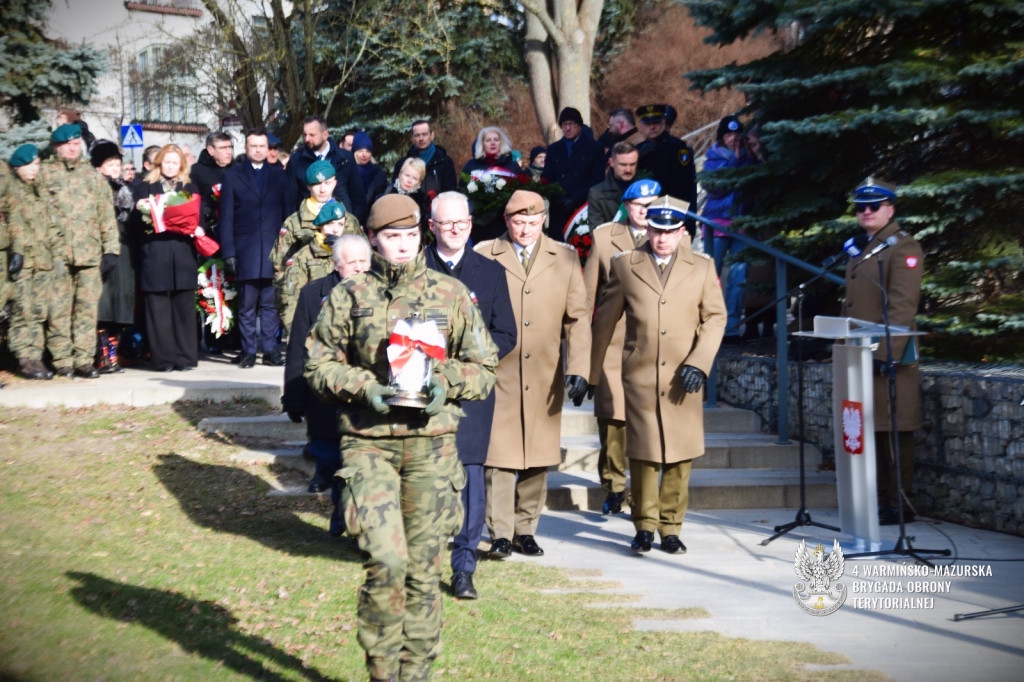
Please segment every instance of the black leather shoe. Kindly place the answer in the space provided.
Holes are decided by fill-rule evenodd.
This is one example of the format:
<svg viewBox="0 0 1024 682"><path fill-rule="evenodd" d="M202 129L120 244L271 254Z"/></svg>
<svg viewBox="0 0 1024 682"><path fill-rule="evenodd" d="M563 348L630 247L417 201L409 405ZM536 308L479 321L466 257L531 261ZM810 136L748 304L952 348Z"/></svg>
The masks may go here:
<svg viewBox="0 0 1024 682"><path fill-rule="evenodd" d="M670 554L685 554L687 550L686 546L685 546L677 535L662 536L661 549Z"/></svg>
<svg viewBox="0 0 1024 682"><path fill-rule="evenodd" d="M311 480L308 487L308 493L321 493L330 490L330 482L324 479L320 474L316 473Z"/></svg>
<svg viewBox="0 0 1024 682"><path fill-rule="evenodd" d="M632 550L638 553L646 553L651 551L654 536L653 532L647 531L639 531L635 536L630 546Z"/></svg>
<svg viewBox="0 0 1024 682"><path fill-rule="evenodd" d="M518 552L527 556L544 556L544 551L539 546L532 535L522 535L513 537L512 545L513 549Z"/></svg>
<svg viewBox="0 0 1024 682"><path fill-rule="evenodd" d="M508 558L512 553L512 543L508 539L500 538L493 541L491 547L487 553L487 555L490 559L501 560Z"/></svg>
<svg viewBox="0 0 1024 682"><path fill-rule="evenodd" d="M612 492L608 494L603 504L602 510L603 514L617 514L621 512L623 502L625 498L625 491L621 492Z"/></svg>
<svg viewBox="0 0 1024 682"><path fill-rule="evenodd" d="M256 356L253 352L252 354L243 354L239 362L239 367L244 369L245 368L254 368L256 361Z"/></svg>
<svg viewBox="0 0 1024 682"><path fill-rule="evenodd" d="M92 379L100 377L98 372L93 366L80 366L74 368L73 372L75 376Z"/></svg>
<svg viewBox="0 0 1024 682"><path fill-rule="evenodd" d="M191 371L195 368L191 365L178 365L173 367L177 371L184 372Z"/></svg>
<svg viewBox="0 0 1024 682"><path fill-rule="evenodd" d="M284 366L285 361L282 355L279 351L276 350L269 353L263 353L262 364L270 366Z"/></svg>
<svg viewBox="0 0 1024 682"><path fill-rule="evenodd" d="M61 367L56 369L56 376L63 378L69 378L73 376L73 371L71 367Z"/></svg>
<svg viewBox="0 0 1024 682"><path fill-rule="evenodd" d="M453 596L459 599L477 599L478 595L473 583L472 577L472 573L465 571L458 571L453 574L451 585Z"/></svg>
<svg viewBox="0 0 1024 682"><path fill-rule="evenodd" d="M52 379L54 375L41 361L35 360L21 360L20 367L22 373L26 378L36 380L47 380Z"/></svg>

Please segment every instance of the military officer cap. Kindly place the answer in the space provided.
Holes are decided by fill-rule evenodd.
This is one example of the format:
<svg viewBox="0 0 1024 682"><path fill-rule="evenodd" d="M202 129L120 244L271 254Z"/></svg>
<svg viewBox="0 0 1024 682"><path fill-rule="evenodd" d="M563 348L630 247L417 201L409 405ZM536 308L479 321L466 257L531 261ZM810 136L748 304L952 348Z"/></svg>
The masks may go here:
<svg viewBox="0 0 1024 682"><path fill-rule="evenodd" d="M419 208L415 200L408 196L399 194L387 194L378 199L372 206L367 222L368 230L377 231L388 228L393 229L408 229L420 226L420 213Z"/></svg>
<svg viewBox="0 0 1024 682"><path fill-rule="evenodd" d="M648 123L665 120L667 116L667 105L663 104L650 104L639 107L636 111L636 116L642 121Z"/></svg>
<svg viewBox="0 0 1024 682"><path fill-rule="evenodd" d="M58 144L63 144L75 139L82 138L82 130L80 125L76 123L67 123L56 128L51 135L51 142Z"/></svg>
<svg viewBox="0 0 1024 682"><path fill-rule="evenodd" d="M331 178L335 177L336 172L334 166L329 162L325 160L317 160L308 167L306 173L306 181L307 185L314 185L322 183Z"/></svg>
<svg viewBox="0 0 1024 682"><path fill-rule="evenodd" d="M624 193L622 197L622 201L636 201L650 205L662 193L662 186L657 181L650 179L641 179L629 185Z"/></svg>
<svg viewBox="0 0 1024 682"><path fill-rule="evenodd" d="M273 134L268 131L266 135L267 138L268 148L273 149L281 147L281 140Z"/></svg>
<svg viewBox="0 0 1024 682"><path fill-rule="evenodd" d="M96 141L90 149L89 153L91 165L97 168L111 158L121 158L121 151L117 144L109 140L102 139Z"/></svg>
<svg viewBox="0 0 1024 682"><path fill-rule="evenodd" d="M505 215L510 216L518 214L529 215L537 215L545 212L545 207L543 198L538 194L531 191L519 189L514 192L510 198L505 208Z"/></svg>
<svg viewBox="0 0 1024 682"><path fill-rule="evenodd" d="M9 160L10 166L14 168L22 167L31 163L38 158L38 150L33 144L23 144L16 149Z"/></svg>
<svg viewBox="0 0 1024 682"><path fill-rule="evenodd" d="M344 219L346 215L346 210L343 204L334 200L330 200L322 206L318 214L312 223L318 227L328 223Z"/></svg>
<svg viewBox="0 0 1024 682"><path fill-rule="evenodd" d="M654 203L648 206L647 217L648 227L658 230L673 230L682 227L689 207L689 203L667 195L657 199Z"/></svg>
<svg viewBox="0 0 1024 682"><path fill-rule="evenodd" d="M867 203L872 203L878 201L888 201L893 202L896 198L896 186L870 176L869 176L854 190L853 197L854 204Z"/></svg>

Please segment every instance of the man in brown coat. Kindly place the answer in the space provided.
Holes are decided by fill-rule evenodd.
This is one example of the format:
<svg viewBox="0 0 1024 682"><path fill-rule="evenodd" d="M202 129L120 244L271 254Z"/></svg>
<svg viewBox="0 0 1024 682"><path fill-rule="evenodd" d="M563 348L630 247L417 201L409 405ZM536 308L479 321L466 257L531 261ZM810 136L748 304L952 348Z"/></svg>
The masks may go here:
<svg viewBox="0 0 1024 682"><path fill-rule="evenodd" d="M487 496L486 523L493 537L489 557L504 560L514 549L530 557L543 554L534 537L547 492L547 468L561 463L560 434L564 370L570 398L579 404L587 390L586 375L590 349L589 310L579 259L574 249L542 234L546 217L543 198L535 193L517 189L505 207L505 221L508 232L497 239L481 242L474 250L504 267L518 333L516 347L500 360L495 391L495 410L485 469ZM564 358L560 341L565 340L566 351Z"/></svg>
<svg viewBox="0 0 1024 682"><path fill-rule="evenodd" d="M869 177L854 192L853 199L858 223L870 238L861 255L851 260L846 271L846 295L842 315L878 323L883 323L883 299L888 298L888 323L916 329L915 317L918 310L924 263L923 251L918 242L894 221L895 186ZM901 494L896 482L894 437L898 438L901 483L904 498L910 493L914 470L914 431L922 426L917 346L911 337L892 337L892 358L895 363L896 424L891 424L887 368L888 349L885 338L881 339L874 353L875 374L873 382L875 439L877 458L876 464L880 526L897 524ZM868 255L893 237L894 243L872 257ZM914 521L913 512L905 508L904 521Z"/></svg>
<svg viewBox="0 0 1024 682"><path fill-rule="evenodd" d="M662 197L648 208L648 242L612 259L610 279L594 317L590 382L599 383L605 355L620 317L626 316L626 333L622 354L622 376L626 405L626 453L630 461L632 517L637 533L630 547L640 554L651 550L655 529L659 532L662 550L673 554L687 551L679 536L688 501L688 489L692 460L704 454L702 389L720 345L726 322L726 309L714 266L708 255L693 253L683 227L688 204L672 197Z"/></svg>
<svg viewBox="0 0 1024 682"><path fill-rule="evenodd" d="M608 492L602 509L605 514L620 513L625 496L626 472L625 435L625 405L621 377L621 352L625 335L625 319L617 321L608 351L605 356L601 380L595 388L594 413L598 423L600 443L598 467L602 487ZM610 276L610 262L616 254L633 249L645 242L647 233L647 207L656 200L661 191L661 185L653 180L645 179L630 184L620 198L626 207L627 223L610 222L599 226L593 231L593 245L584 270L584 280L587 288L588 308L592 310Z"/></svg>

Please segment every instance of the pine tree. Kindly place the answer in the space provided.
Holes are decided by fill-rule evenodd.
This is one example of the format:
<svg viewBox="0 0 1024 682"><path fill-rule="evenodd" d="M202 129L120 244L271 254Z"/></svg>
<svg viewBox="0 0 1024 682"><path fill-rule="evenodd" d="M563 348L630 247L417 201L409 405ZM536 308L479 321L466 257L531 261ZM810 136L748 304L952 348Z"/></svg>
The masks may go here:
<svg viewBox="0 0 1024 682"><path fill-rule="evenodd" d="M699 24L712 28L711 44L723 45L764 30L791 36L792 47L752 63L687 74L700 90L734 87L748 96L747 115L760 125L768 162L727 176L756 207L755 215L734 223L814 261L826 254L857 228L849 214L849 192L868 174L899 184L898 221L923 243L927 265L921 326L937 333L928 340L934 352L967 359L1024 358L1024 38L1024 4L1013 0L837 0L832 2L721 0L685 3Z"/></svg>
<svg viewBox="0 0 1024 682"><path fill-rule="evenodd" d="M44 143L48 134L48 127L41 119L43 106L74 106L87 103L94 89L95 79L106 69L106 60L103 54L89 45L67 46L45 36L45 19L51 2L35 0L5 0L0 6L0 25L4 26L0 39L0 105L14 126L0 134L0 152L5 158L12 149L23 142Z"/></svg>

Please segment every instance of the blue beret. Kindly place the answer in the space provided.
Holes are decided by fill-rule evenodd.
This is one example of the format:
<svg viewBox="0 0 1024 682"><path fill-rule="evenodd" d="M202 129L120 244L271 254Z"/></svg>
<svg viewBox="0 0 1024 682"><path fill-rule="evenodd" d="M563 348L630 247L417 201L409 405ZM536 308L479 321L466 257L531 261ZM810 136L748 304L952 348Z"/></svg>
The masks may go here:
<svg viewBox="0 0 1024 682"><path fill-rule="evenodd" d="M686 212L689 208L689 203L667 195L648 206L647 215L648 227L657 230L672 230L681 227L686 217Z"/></svg>
<svg viewBox="0 0 1024 682"><path fill-rule="evenodd" d="M10 158L9 163L11 167L16 168L28 165L38 158L38 150L33 144L23 144L17 148Z"/></svg>
<svg viewBox="0 0 1024 682"><path fill-rule="evenodd" d="M51 141L58 144L62 144L74 139L78 139L82 137L82 130L80 125L76 123L70 123L62 125L55 129L51 135Z"/></svg>
<svg viewBox="0 0 1024 682"><path fill-rule="evenodd" d="M313 163L307 168L306 175L306 185L312 185L319 184L335 176L336 172L334 166L329 162L325 160L318 160Z"/></svg>
<svg viewBox="0 0 1024 682"><path fill-rule="evenodd" d="M896 187L893 185L869 176L854 190L853 197L853 203L870 203L878 201L895 201L896 197Z"/></svg>
<svg viewBox="0 0 1024 682"><path fill-rule="evenodd" d="M662 187L657 181L650 179L641 179L628 186L622 197L622 201L626 201L643 198L649 198L653 199L662 193Z"/></svg>
<svg viewBox="0 0 1024 682"><path fill-rule="evenodd" d="M330 200L322 206L317 216L313 221L314 225L319 226L338 220L344 219L346 215L346 210L343 204L333 200Z"/></svg>

